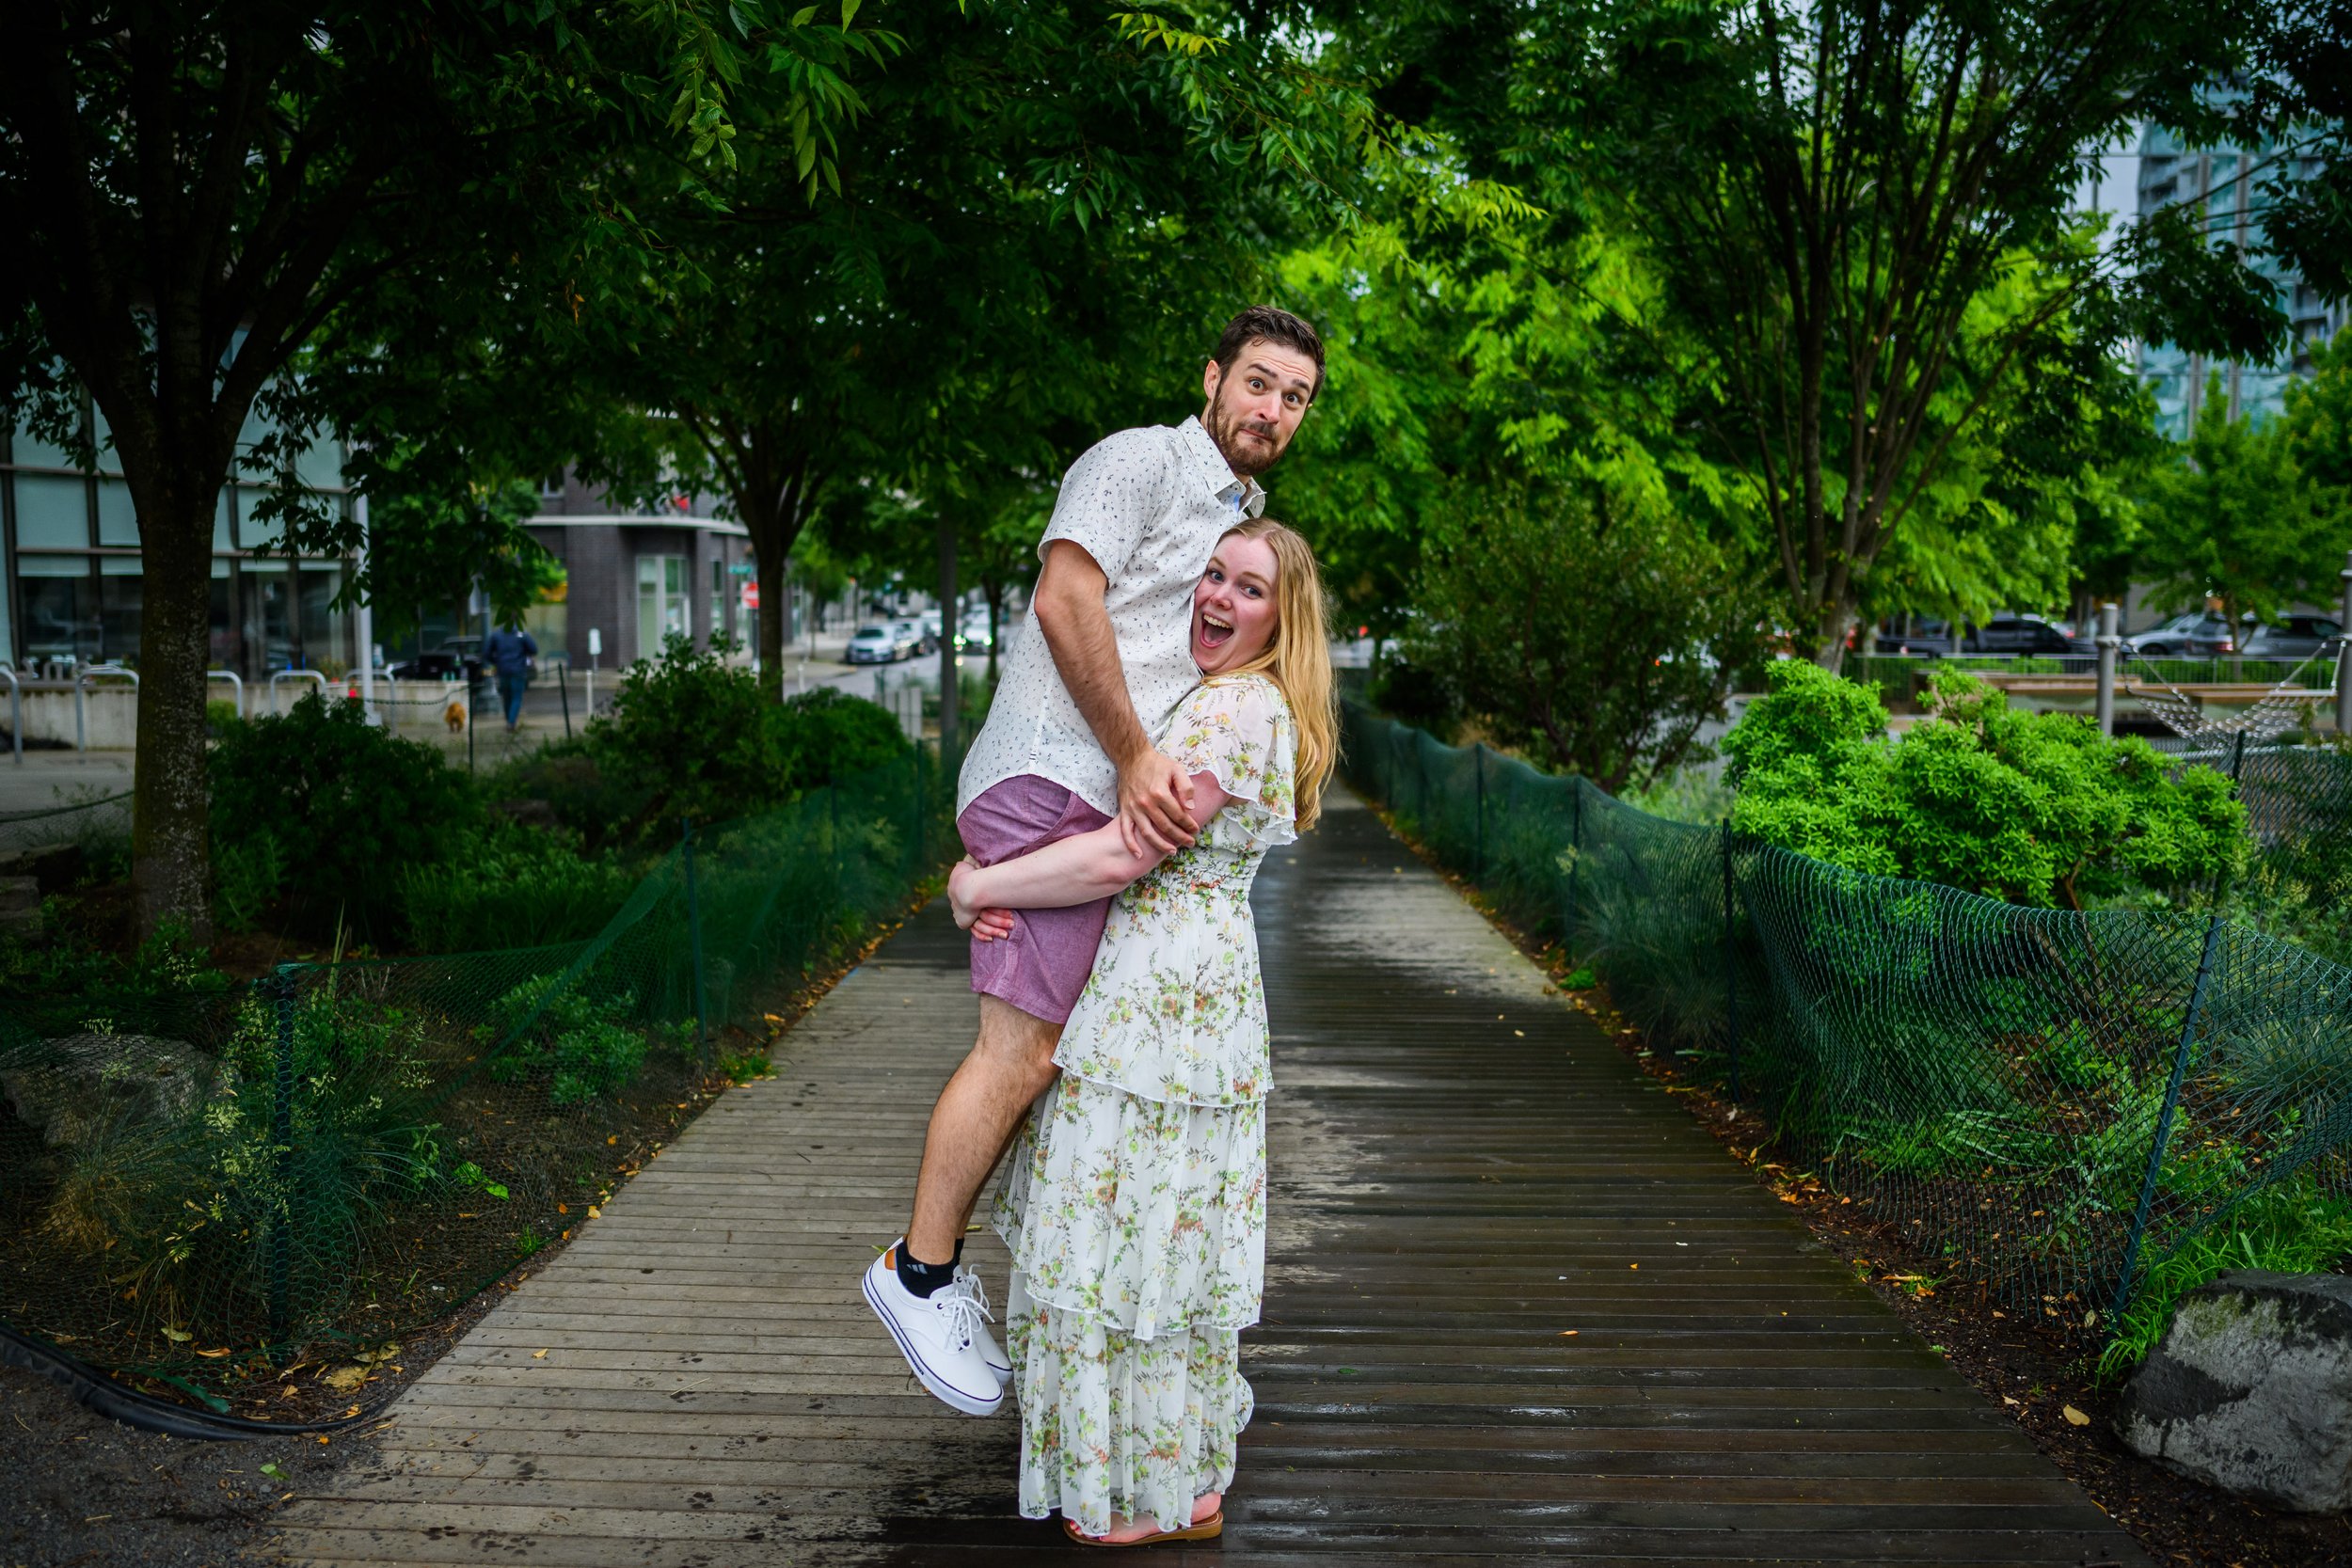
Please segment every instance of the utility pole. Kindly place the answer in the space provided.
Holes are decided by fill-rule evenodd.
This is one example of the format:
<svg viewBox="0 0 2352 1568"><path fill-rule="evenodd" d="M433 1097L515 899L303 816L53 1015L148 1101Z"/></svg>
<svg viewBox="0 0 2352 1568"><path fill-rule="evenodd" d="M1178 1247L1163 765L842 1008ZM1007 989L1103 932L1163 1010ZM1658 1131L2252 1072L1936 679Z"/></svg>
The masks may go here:
<svg viewBox="0 0 2352 1568"><path fill-rule="evenodd" d="M2111 601L2098 605L2096 713L2097 727L2103 736L2112 736L2114 730L2116 687L2122 640L2119 633L2120 607Z"/></svg>

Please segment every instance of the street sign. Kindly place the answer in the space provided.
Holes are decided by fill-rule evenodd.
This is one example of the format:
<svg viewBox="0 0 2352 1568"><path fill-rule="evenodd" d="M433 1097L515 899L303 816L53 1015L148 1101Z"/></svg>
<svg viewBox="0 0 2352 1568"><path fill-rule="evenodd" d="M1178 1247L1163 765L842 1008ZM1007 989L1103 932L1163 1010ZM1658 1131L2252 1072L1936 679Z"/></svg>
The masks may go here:
<svg viewBox="0 0 2352 1568"><path fill-rule="evenodd" d="M741 606L748 610L755 610L759 608L759 593L756 578L744 582L741 591Z"/></svg>

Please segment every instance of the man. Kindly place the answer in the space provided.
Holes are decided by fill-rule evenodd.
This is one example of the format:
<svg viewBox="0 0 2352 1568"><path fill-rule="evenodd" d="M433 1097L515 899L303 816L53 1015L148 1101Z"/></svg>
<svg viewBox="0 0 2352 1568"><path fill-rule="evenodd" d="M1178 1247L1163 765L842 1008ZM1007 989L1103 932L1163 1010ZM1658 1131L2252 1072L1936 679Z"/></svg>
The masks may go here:
<svg viewBox="0 0 2352 1568"><path fill-rule="evenodd" d="M506 730L511 736L518 726L523 701L537 651L534 639L509 624L491 632L484 641L481 658L493 670L502 703Z"/></svg>
<svg viewBox="0 0 2352 1568"><path fill-rule="evenodd" d="M1130 848L1168 853L1193 842L1190 779L1152 740L1198 680L1187 641L1191 593L1219 537L1239 519L1262 513L1265 495L1254 481L1284 451L1323 382L1324 349L1311 325L1288 312L1259 305L1229 322L1203 373L1204 411L1179 426L1124 430L1090 449L1068 470L1040 551L1042 560L1026 634L1016 641L959 781L959 832L978 863L1008 859L1116 819ZM1109 906L1106 899L1074 909L1020 911L1011 939L972 945L972 989L981 996L979 1037L933 1106L909 1231L866 1271L863 1290L925 1387L956 1409L985 1416L999 1408L1010 1364L982 1324L978 1282L961 1266L963 1235L979 1192L1031 1103L1055 1079L1054 1049L1090 971Z"/></svg>

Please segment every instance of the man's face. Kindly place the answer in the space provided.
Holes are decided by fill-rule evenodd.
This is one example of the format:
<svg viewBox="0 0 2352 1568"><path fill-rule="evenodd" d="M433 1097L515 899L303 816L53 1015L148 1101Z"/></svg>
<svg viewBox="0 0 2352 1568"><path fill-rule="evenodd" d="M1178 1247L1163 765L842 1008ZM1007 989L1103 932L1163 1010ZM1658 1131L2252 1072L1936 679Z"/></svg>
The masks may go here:
<svg viewBox="0 0 2352 1568"><path fill-rule="evenodd" d="M1236 357L1229 374L1212 359L1205 370L1203 385L1208 403L1201 422L1237 477L1251 478L1270 467L1286 449L1310 404L1315 388L1316 369L1311 357L1295 350L1260 339L1250 341Z"/></svg>

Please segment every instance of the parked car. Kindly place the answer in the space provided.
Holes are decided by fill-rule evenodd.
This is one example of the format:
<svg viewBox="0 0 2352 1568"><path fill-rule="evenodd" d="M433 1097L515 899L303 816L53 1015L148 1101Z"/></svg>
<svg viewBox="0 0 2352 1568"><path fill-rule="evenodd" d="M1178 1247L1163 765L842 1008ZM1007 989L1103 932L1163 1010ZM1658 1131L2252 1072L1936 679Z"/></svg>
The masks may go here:
<svg viewBox="0 0 2352 1568"><path fill-rule="evenodd" d="M977 612L967 613L960 626L957 638L957 646L961 650L987 651L993 643L987 612L983 610Z"/></svg>
<svg viewBox="0 0 2352 1568"><path fill-rule="evenodd" d="M927 655L937 651L938 645L935 628L926 625L924 619L912 617L898 619L892 623L893 628L898 636L908 643L914 655Z"/></svg>
<svg viewBox="0 0 2352 1568"><path fill-rule="evenodd" d="M483 678L485 667L481 657L481 637L469 635L446 639L435 648L390 664L387 672L391 678L402 680L430 680L461 678L469 682L478 682Z"/></svg>
<svg viewBox="0 0 2352 1568"><path fill-rule="evenodd" d="M1982 626L1971 629L1963 645L1967 652L2038 657L2064 656L2083 652L2062 627L2038 615L2003 613L1994 616Z"/></svg>
<svg viewBox="0 0 2352 1568"><path fill-rule="evenodd" d="M1931 619L1913 619L1907 631L1898 624L1891 629L1883 629L1875 634L1873 650L1880 655L1924 657L1942 657L1957 651L1956 633L1948 621Z"/></svg>
<svg viewBox="0 0 2352 1568"><path fill-rule="evenodd" d="M2145 657L2210 657L2237 652L2235 632L2227 619L2214 610L2196 610L2178 615L2155 627L2124 640L2124 646L2134 655Z"/></svg>
<svg viewBox="0 0 2352 1568"><path fill-rule="evenodd" d="M2250 658L2300 660L2317 653L2331 651L2343 635L2343 624L2331 617L2293 613L2275 623L2257 626L2245 640L2244 656Z"/></svg>
<svg viewBox="0 0 2352 1568"><path fill-rule="evenodd" d="M876 623L860 627L849 641L845 657L850 664L890 663L914 656L920 641L902 633L898 625Z"/></svg>

